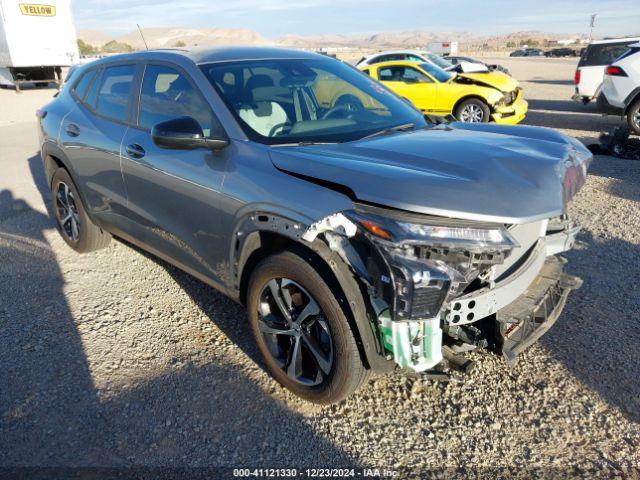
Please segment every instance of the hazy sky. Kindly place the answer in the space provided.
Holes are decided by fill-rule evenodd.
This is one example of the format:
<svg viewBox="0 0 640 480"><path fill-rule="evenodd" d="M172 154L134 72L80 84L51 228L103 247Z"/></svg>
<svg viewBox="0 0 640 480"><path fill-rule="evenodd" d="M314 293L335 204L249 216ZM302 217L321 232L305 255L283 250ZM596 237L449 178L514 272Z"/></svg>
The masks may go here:
<svg viewBox="0 0 640 480"><path fill-rule="evenodd" d="M96 29L115 34L131 31L138 22L143 27L196 27L247 28L257 31L269 39L290 33L307 35L324 34L362 34L386 31L421 30L430 31L468 31L483 34L504 33L526 30L539 30L557 33L587 33L590 13L598 13L594 35L601 36L640 34L640 0L475 0L215 0L71 0L78 29Z"/></svg>

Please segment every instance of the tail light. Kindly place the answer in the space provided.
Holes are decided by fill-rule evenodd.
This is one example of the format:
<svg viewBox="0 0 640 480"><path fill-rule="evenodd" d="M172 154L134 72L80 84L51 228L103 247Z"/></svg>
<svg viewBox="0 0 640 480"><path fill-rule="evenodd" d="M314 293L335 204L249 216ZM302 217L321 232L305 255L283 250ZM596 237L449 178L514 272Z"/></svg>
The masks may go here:
<svg viewBox="0 0 640 480"><path fill-rule="evenodd" d="M575 72L574 77L574 81L575 85L578 85L580 83L581 75L581 71L582 70L578 69Z"/></svg>
<svg viewBox="0 0 640 480"><path fill-rule="evenodd" d="M627 75L625 71L621 68L620 67L612 65L607 67L605 73L610 76L619 76L626 77Z"/></svg>

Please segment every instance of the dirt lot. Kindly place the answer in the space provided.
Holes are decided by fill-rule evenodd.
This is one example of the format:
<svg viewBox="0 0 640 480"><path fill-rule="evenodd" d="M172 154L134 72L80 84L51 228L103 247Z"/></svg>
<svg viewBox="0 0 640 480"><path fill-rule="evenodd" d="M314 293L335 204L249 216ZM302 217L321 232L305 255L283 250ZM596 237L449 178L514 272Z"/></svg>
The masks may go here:
<svg viewBox="0 0 640 480"><path fill-rule="evenodd" d="M244 309L176 269L114 240L108 249L80 257L67 248L54 229L43 202L48 196L41 172L33 112L54 90L29 90L19 95L0 89L0 466L296 466L356 466L412 469L416 474L443 467L489 475L494 471L529 477L532 469L544 476L624 477L640 466L640 331L637 320L640 314L640 163L599 156L592 165L588 182L573 204L572 213L584 226L579 247L569 254L570 272L585 278L584 286L572 296L558 324L511 369L494 357L477 354L478 366L468 377L457 377L447 384L398 374L373 379L360 393L338 405L320 409L301 402L279 387L262 369L248 331ZM588 143L613 122L570 100L575 59L499 59L521 81L531 109L525 123L558 128Z"/></svg>

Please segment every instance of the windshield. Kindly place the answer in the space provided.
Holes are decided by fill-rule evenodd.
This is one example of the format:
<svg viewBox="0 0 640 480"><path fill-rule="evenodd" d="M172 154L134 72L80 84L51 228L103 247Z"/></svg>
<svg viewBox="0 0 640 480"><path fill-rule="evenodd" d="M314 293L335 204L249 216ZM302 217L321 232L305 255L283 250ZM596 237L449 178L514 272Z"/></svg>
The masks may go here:
<svg viewBox="0 0 640 480"><path fill-rule="evenodd" d="M449 68L449 67L453 66L453 63L439 56L432 53L427 53L425 54L426 58L439 67L443 69Z"/></svg>
<svg viewBox="0 0 640 480"><path fill-rule="evenodd" d="M440 82L446 82L450 80L455 74L448 72L437 66L433 64L427 63L423 63L419 65L421 68L435 78Z"/></svg>
<svg viewBox="0 0 640 480"><path fill-rule="evenodd" d="M361 72L339 61L330 59L268 59L207 64L200 67L250 139L267 144L282 144L306 142L341 142L359 139L381 130L413 122L417 128L427 125L426 121L419 112L380 84Z"/></svg>

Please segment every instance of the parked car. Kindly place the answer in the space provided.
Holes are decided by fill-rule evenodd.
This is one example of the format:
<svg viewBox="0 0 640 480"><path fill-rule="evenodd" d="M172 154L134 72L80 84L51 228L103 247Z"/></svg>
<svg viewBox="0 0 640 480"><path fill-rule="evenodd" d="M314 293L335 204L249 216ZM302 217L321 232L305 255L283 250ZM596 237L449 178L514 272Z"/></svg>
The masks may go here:
<svg viewBox="0 0 640 480"><path fill-rule="evenodd" d="M579 61L574 77L575 89L575 93L571 99L587 104L599 95L604 76L605 68L612 63L634 43L640 42L640 37L630 37L628 38L622 38L594 41L587 46Z"/></svg>
<svg viewBox="0 0 640 480"><path fill-rule="evenodd" d="M603 84L597 100L598 109L603 113L624 116L631 132L640 135L640 43L630 45L629 49L605 69Z"/></svg>
<svg viewBox="0 0 640 480"><path fill-rule="evenodd" d="M517 81L504 73L499 72L472 74L458 74L454 72L448 72L430 63L422 63L402 61L376 63L360 69L409 101L423 113L435 115L452 115L462 122L486 122L493 121L500 123L516 124L523 120L529 107L523 98L521 89Z"/></svg>
<svg viewBox="0 0 640 480"><path fill-rule="evenodd" d="M545 52L544 51L544 56L549 57L570 57L577 56L576 50L570 48L566 48L562 47L563 48L554 48Z"/></svg>
<svg viewBox="0 0 640 480"><path fill-rule="evenodd" d="M513 51L510 55L510 57L521 57L538 56L542 56L543 52L539 49L532 48L528 48L526 49L521 49Z"/></svg>
<svg viewBox="0 0 640 480"><path fill-rule="evenodd" d="M487 348L512 362L556 321L571 290L579 285L579 279L562 272L566 261L558 255L572 246L577 230L567 216L567 205L584 182L591 154L579 141L549 129L458 123L434 124L383 85L338 60L308 52L268 48L240 47L203 50L145 51L111 57L78 67L68 88L38 111L41 152L57 227L65 242L79 254L106 247L112 236L122 238L220 290L247 307L250 328L269 372L287 388L311 402L334 403L355 391L371 373L397 369L441 375L466 363L462 351Z"/></svg>
<svg viewBox="0 0 640 480"><path fill-rule="evenodd" d="M391 51L379 52L362 58L357 62L356 66L361 67L389 61L409 61L426 63L430 63L448 71L457 71L460 73L476 73L489 71L487 66L480 62L472 62L462 61L456 64L442 57L431 52L412 50L400 50L396 51Z"/></svg>
<svg viewBox="0 0 640 480"><path fill-rule="evenodd" d="M454 65L459 65L465 63L480 64L486 67L488 71L498 71L506 74L510 74L509 70L505 67L497 64L487 64L479 60L468 57L462 56L446 56L442 58Z"/></svg>

